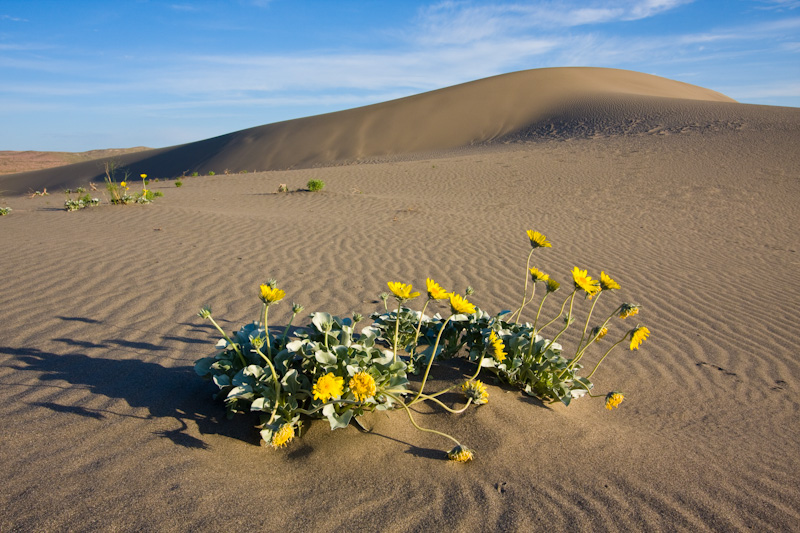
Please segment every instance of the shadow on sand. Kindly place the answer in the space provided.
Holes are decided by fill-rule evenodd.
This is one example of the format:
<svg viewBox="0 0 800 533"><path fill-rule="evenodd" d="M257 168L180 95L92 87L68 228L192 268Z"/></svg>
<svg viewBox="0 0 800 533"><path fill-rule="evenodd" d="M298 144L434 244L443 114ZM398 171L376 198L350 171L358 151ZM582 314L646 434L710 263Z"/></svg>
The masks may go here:
<svg viewBox="0 0 800 533"><path fill-rule="evenodd" d="M33 371L40 374L39 381L62 381L89 389L94 393L111 398L124 399L132 408L146 408L149 412L145 419L172 419L180 425L177 429L157 433L179 445L192 448L207 448L207 443L187 433L188 422L195 422L201 434L218 434L258 445L259 438L254 426L257 421L255 417L241 416L227 421L224 406L211 397L216 388L212 384L202 381L190 367L166 368L158 364L129 359L120 360L92 357L80 353L56 354L32 348L19 348L0 346L0 353L12 356L20 363L12 367L21 371ZM142 418L133 414L129 415L41 401L35 405L56 411L98 419L108 416L128 416ZM106 342L121 345L125 343L111 340Z"/></svg>

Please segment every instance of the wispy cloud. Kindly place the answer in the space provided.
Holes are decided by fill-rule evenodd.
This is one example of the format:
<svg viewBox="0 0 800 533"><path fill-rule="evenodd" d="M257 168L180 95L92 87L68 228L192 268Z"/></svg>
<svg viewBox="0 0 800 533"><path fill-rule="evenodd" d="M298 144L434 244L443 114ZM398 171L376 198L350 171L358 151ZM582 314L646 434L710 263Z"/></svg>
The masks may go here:
<svg viewBox="0 0 800 533"><path fill-rule="evenodd" d="M0 15L0 21L21 22L29 22L28 20L23 18L11 16L12 15L2 14L4 15Z"/></svg>

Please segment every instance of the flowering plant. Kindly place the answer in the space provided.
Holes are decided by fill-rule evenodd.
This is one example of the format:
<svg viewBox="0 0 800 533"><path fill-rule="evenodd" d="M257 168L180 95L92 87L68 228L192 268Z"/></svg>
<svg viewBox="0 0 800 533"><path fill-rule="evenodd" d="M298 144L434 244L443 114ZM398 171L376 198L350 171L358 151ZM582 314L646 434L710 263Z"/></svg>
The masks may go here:
<svg viewBox="0 0 800 533"><path fill-rule="evenodd" d="M593 320L595 308L605 293L621 289L619 284L602 271L598 280L576 266L572 271L572 289L561 302L559 314L547 321L541 316L545 301L562 286L530 263L534 250L551 247L544 235L529 230L528 235L532 249L528 256L521 304L515 310L489 315L459 294L447 292L431 279L426 279L426 300L419 312L405 305L422 295L409 284L390 281L387 285L398 306L389 312L387 292L381 295L386 313L373 313L373 323L357 332L355 327L363 318L359 313L344 319L320 311L310 314L310 324L289 334L293 320L304 308L293 303L290 323L276 333L268 327L269 309L286 296L273 279L260 286L259 296L263 304L260 320L246 325L230 336L217 324L207 306L198 315L209 320L221 334L216 355L198 360L194 369L200 376L213 380L219 390L215 396L224 399L229 416L249 411L261 414L260 432L264 442L275 448L286 446L301 430L304 419L326 418L332 429L345 428L352 422L360 425L359 417L369 411L403 409L416 429L448 438L456 444L447 454L448 458L462 463L473 459L475 453L450 435L418 425L409 407L426 400L454 414L489 402L488 387L477 378L484 368L500 380L542 401L570 404L573 399L584 396L605 398L606 409L618 407L625 397L618 391L594 395L591 378L613 349L627 340L629 350L637 350L650 333L647 328L636 324L603 351L588 376L580 376L582 358L605 338L614 319L624 320L639 313L640 305L626 302L615 306L602 321ZM474 364L474 371L466 380L434 393L424 392L435 358L462 357ZM576 320L575 299L580 295L592 303L583 321L582 337L569 358L558 340ZM538 285L545 291L532 322L522 322L526 306L533 302ZM466 402L458 408L446 404L438 397L459 387ZM425 315L430 303L448 302L450 313ZM423 374L419 385L411 387L406 373ZM552 329L552 338L546 338L542 332Z"/></svg>

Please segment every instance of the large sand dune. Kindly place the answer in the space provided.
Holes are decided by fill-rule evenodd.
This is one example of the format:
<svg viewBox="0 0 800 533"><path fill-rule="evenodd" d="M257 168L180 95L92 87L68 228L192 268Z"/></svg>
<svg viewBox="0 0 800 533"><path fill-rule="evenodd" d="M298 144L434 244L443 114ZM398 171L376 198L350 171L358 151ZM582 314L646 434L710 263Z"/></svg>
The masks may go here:
<svg viewBox="0 0 800 533"><path fill-rule="evenodd" d="M427 145L384 124L384 162L184 179L180 190L169 181L152 184L166 195L149 206L102 206L67 214L59 197L5 196L3 203L15 209L0 224L0 531L222 531L227 530L480 531L795 531L800 520L800 338L798 269L800 248L800 110L737 104L704 90L650 77L613 71L567 69L511 75L353 112L363 117L376 109L428 139L448 140L448 133L419 126L392 107L429 98L474 115L481 128L457 132L447 144ZM637 319L653 333L639 351L613 353L593 379L598 391L623 390L627 400L612 412L587 397L568 406L541 404L486 377L490 403L456 416L427 405L415 414L420 424L454 434L475 451L476 461L464 465L445 461L446 439L414 430L402 411L372 416L369 435L352 427L331 432L326 421L311 422L305 435L280 451L259 447L254 416L227 421L222 406L210 399L214 387L193 374L194 360L214 353L214 329L194 314L207 303L227 331L256 318L258 285L275 276L288 296L269 313L272 325L285 325L293 302L342 316L382 309L377 296L391 279L423 285L429 275L449 290L477 289L471 300L490 313L514 306L521 296L528 228L544 232L554 247L535 252L534 265L569 287L572 266L610 274L623 288L598 300L596 314L605 315L622 300L644 305ZM287 151L310 154L321 145L351 147L351 153L330 152L328 161L368 156L356 151L357 143L300 136L300 120L159 152L224 154L228 143L245 159L248 145L271 151L262 140L284 127ZM496 82L541 77L563 80L562 93L583 95L573 100L521 82L514 97L490 99L500 118L495 124L470 97ZM461 378L464 368L436 364L434 389ZM323 192L274 194L279 182L300 190L310 178L326 181ZM348 112L311 118L344 135ZM562 344L573 347L581 332L570 330ZM501 102L532 112L523 120ZM551 316L561 298L548 301L543 312ZM614 322L609 335L621 334L627 324ZM590 302L578 300L579 323ZM323 163L310 157L285 166ZM437 157L411 156L410 150L428 151ZM452 111L450 119L472 122Z"/></svg>
<svg viewBox="0 0 800 533"><path fill-rule="evenodd" d="M405 158L413 154L437 152L516 138L522 132L546 129L550 123L568 121L576 108L589 106L589 113L581 112L579 120L600 120L606 129L636 121L651 128L655 125L642 109L659 108L665 120L680 124L693 121L682 104L686 99L710 102L734 102L729 98L710 90L671 80L629 71L593 68L558 68L530 70L503 75L366 107L261 126L183 145L116 157L135 177L144 172L151 176L171 177L194 173L257 171L324 166L390 157ZM12 194L49 187L53 189L102 179L103 160L99 160L0 178L0 189ZM701 112L697 120L704 123L712 119Z"/></svg>

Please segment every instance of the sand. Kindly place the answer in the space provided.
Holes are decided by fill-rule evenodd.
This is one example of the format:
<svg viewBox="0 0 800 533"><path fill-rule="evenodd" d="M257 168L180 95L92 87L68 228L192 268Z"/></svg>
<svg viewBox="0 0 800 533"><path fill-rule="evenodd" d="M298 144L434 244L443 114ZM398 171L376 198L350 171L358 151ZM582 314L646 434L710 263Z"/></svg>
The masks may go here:
<svg viewBox="0 0 800 533"><path fill-rule="evenodd" d="M370 163L187 178L178 190L170 180L152 184L165 195L149 206L102 206L72 213L61 211L61 195L33 198L7 192L2 203L15 210L0 220L0 288L0 531L213 531L238 529L408 531L794 530L800 521L800 404L798 397L800 326L797 321L800 182L800 110L667 95L676 86L656 84L659 95L599 92L574 103L541 104L543 114L486 142L375 156ZM270 320L284 325L293 302L344 316L381 309L377 295L394 279L422 286L427 275L452 291L474 286L472 301L490 313L514 306L521 294L529 228L543 232L554 246L535 254L534 264L566 285L572 266L608 272L623 288L597 307L607 310L624 300L643 304L638 320L653 333L638 352L616 352L594 377L598 391L623 390L627 400L611 412L599 400L579 399L570 406L544 405L494 381L487 372L490 403L454 417L428 405L418 410L420 423L455 435L477 454L472 464L444 461L447 440L414 430L402 412L371 416L369 435L351 427L331 432L326 421L314 421L303 437L280 451L260 447L255 418L226 419L222 406L211 399L214 387L193 374L193 361L213 353L214 331L194 314L207 303L226 330L256 319L258 284L275 276L288 297L271 311ZM467 368L443 363L434 387L460 379ZM325 180L323 192L300 192L310 178ZM294 192L274 194L281 182Z"/></svg>

